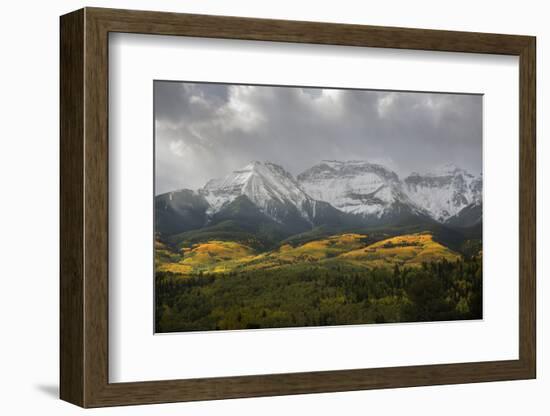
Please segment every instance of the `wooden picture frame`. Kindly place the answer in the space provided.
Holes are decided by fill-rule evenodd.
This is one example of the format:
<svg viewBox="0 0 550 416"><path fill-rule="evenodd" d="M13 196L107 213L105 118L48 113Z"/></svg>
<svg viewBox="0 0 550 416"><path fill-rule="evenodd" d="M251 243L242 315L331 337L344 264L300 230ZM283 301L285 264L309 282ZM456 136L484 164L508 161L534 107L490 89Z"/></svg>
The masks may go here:
<svg viewBox="0 0 550 416"><path fill-rule="evenodd" d="M60 59L61 73L60 110L61 158L60 337L60 398L83 407L93 407L328 392L536 378L536 275L536 190L535 107L536 41L534 37L523 36L306 22L92 8L85 8L60 17ZM520 181L519 360L296 373L123 383L110 383L108 377L108 102L108 35L114 32L287 42L510 55L519 56Z"/></svg>

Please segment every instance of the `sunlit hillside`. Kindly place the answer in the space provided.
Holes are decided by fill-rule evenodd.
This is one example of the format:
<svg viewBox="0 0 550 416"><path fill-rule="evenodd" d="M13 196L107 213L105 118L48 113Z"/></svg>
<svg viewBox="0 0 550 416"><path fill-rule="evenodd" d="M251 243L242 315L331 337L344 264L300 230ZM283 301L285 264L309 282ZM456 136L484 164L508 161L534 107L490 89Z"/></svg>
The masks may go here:
<svg viewBox="0 0 550 416"><path fill-rule="evenodd" d="M295 247L289 244L285 244L274 254L283 260L287 260L295 262L302 261L318 261L326 258L335 257L339 255L365 246L364 240L368 237L366 235L350 233L346 234L336 235L327 238L309 242Z"/></svg>
<svg viewBox="0 0 550 416"><path fill-rule="evenodd" d="M432 235L428 233L415 234L392 237L341 255L341 258L347 260L367 265L372 267L376 267L395 266L393 265L416 267L421 266L423 262L438 260L456 261L461 256L439 243L435 242Z"/></svg>
<svg viewBox="0 0 550 416"><path fill-rule="evenodd" d="M298 266L302 264L317 264L320 268L329 263L333 266L340 263L369 268L379 268L399 266L419 267L426 262L443 260L454 261L461 256L434 240L432 235L428 233L412 234L389 238L367 245L367 236L362 234L348 233L328 237L295 246L284 244L275 250L259 253L250 247L238 242L212 240L204 243L198 243L183 249L178 253L170 252L166 246L157 242L157 270L170 272L186 276L198 274L214 274Z"/></svg>
<svg viewBox="0 0 550 416"><path fill-rule="evenodd" d="M478 319L482 317L481 287L482 280L481 253L474 243L468 245L468 252L457 252L435 240L431 232L413 233L390 237L380 232L367 235L360 233L342 233L300 243L284 243L271 250L263 251L242 242L213 239L180 247L156 242L156 330L162 332L203 330L289 327L392 322L410 322L467 319Z"/></svg>
<svg viewBox="0 0 550 416"><path fill-rule="evenodd" d="M167 271L186 275L194 273L206 272L215 273L224 272L234 268L243 260L254 258L255 254L254 250L247 246L237 242L221 241L214 240L204 243L195 244L191 247L182 249L179 257L179 261L173 262L160 262L157 266L157 270L162 271Z"/></svg>

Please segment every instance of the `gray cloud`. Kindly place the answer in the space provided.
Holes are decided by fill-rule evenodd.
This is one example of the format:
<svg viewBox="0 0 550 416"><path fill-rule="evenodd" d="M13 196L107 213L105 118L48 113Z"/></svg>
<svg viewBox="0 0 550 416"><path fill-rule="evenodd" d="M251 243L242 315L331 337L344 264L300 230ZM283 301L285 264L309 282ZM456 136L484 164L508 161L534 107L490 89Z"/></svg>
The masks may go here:
<svg viewBox="0 0 550 416"><path fill-rule="evenodd" d="M482 96L476 95L354 90L253 86L155 81L155 134L156 194L183 188L195 189L203 186L209 179L222 176L255 160L268 160L281 165L295 175L324 159L351 160L366 160L385 164L403 177L413 171L425 172L441 164L453 163L476 174L482 171Z"/></svg>

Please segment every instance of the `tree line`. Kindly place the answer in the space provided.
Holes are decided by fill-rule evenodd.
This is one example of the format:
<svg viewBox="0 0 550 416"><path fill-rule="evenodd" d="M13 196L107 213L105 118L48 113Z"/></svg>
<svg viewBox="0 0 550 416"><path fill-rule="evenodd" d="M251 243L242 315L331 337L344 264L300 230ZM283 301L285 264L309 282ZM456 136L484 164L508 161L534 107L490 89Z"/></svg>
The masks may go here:
<svg viewBox="0 0 550 416"><path fill-rule="evenodd" d="M311 264L298 264L272 270L252 270L212 275L199 273L188 278L167 272L156 272L155 294L156 300L155 322L157 332L168 332L314 326L379 323L436 321L478 319L482 318L482 262L480 256L472 256L452 262L446 260L425 262L419 267L402 267L366 269L337 261L321 265Z"/></svg>

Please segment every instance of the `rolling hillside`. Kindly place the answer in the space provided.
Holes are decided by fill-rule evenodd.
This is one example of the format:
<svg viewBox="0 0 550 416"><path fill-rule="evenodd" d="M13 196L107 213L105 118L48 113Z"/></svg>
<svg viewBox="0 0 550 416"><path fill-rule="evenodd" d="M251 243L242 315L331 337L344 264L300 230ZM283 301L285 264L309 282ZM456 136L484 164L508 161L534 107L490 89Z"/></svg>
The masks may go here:
<svg viewBox="0 0 550 416"><path fill-rule="evenodd" d="M396 322L413 322L482 318L481 275L481 251L475 257L464 257L434 240L432 233L418 233L390 237L373 242L369 235L346 232L295 245L285 243L276 249L260 252L242 243L217 240L197 243L182 249L172 249L159 243L156 279L156 331L163 332L272 328Z"/></svg>
<svg viewBox="0 0 550 416"><path fill-rule="evenodd" d="M161 243L157 243L161 248L157 257L157 270L188 276L200 274L215 274L232 272L292 267L304 264L315 264L319 267L333 266L338 263L367 268L391 268L396 265L404 267L420 267L423 263L442 260L453 261L460 259L460 255L434 240L431 233L419 233L388 238L370 244L365 234L346 233L316 240L294 246L287 243L274 250L261 253L242 243L216 240L194 244L189 247L182 248L179 252L170 251Z"/></svg>
<svg viewBox="0 0 550 416"><path fill-rule="evenodd" d="M361 161L342 162L326 161L294 177L282 167L268 162L254 162L221 178L212 180L198 190L181 190L157 196L155 202L155 327L157 332L295 327L393 322L414 322L482 318L482 221L481 180L461 169L447 168L440 172L414 175L403 181L393 172L379 165Z"/></svg>
<svg viewBox="0 0 550 416"><path fill-rule="evenodd" d="M432 261L440 261L444 259L448 261L456 261L461 256L439 243L434 241L432 234L426 233L419 233L394 237L380 241L371 245L351 251L342 255L341 259L368 265L370 267L406 266L411 267L419 267L424 263Z"/></svg>

